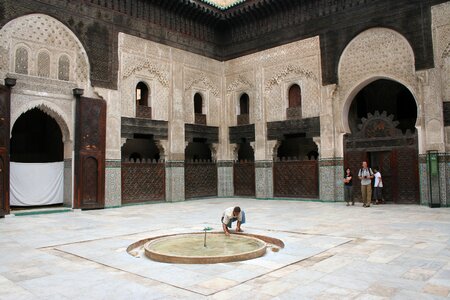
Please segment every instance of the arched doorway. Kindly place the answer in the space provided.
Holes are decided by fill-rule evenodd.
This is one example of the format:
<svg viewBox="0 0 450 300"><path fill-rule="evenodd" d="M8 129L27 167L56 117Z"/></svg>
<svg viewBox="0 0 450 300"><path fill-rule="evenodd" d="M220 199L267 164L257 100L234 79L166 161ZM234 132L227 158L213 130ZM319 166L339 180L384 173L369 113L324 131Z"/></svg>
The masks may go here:
<svg viewBox="0 0 450 300"><path fill-rule="evenodd" d="M10 144L10 204L12 207L17 206L37 206L62 204L64 199L64 146L62 132L57 122L53 118L37 108L34 108L21 115L16 121L13 126Z"/></svg>
<svg viewBox="0 0 450 300"><path fill-rule="evenodd" d="M395 81L384 79L379 79L367 85L359 91L353 99L349 109L348 122L352 134L345 135L344 146L345 166L350 167L356 179L362 161L367 161L370 167L378 167L382 175L383 181L383 197L385 201L396 203L419 203L418 139L415 127L417 116L417 106L413 95L405 86ZM354 195L356 200L360 200L361 194L359 190L359 180L354 180Z"/></svg>

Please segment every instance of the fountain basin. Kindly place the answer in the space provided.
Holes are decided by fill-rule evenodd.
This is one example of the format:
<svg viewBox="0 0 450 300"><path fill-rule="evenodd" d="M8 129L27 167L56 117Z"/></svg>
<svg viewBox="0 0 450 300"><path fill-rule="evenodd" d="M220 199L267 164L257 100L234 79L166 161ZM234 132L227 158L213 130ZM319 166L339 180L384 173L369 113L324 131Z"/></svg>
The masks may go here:
<svg viewBox="0 0 450 300"><path fill-rule="evenodd" d="M246 260L263 256L266 252L267 244L263 240L246 235L238 235L234 234L227 236L222 233L216 232L207 233L206 247L204 247L204 233L192 233L167 236L153 239L144 244L145 255L151 259L156 261L170 263L199 264L206 264L230 262Z"/></svg>

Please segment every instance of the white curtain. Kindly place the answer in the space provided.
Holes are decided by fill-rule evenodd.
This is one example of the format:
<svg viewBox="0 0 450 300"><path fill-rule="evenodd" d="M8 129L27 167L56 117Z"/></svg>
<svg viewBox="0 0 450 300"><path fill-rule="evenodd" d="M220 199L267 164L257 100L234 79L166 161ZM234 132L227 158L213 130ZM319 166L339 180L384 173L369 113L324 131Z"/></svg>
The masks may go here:
<svg viewBox="0 0 450 300"><path fill-rule="evenodd" d="M36 206L63 203L64 173L64 162L44 163L24 163L10 162L10 205L15 206Z"/></svg>

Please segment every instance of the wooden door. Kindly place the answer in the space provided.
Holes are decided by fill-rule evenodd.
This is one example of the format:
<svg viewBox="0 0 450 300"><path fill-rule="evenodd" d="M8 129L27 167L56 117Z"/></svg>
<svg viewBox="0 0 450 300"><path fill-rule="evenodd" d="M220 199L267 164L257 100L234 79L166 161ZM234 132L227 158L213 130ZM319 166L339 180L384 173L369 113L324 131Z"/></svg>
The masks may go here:
<svg viewBox="0 0 450 300"><path fill-rule="evenodd" d="M106 104L105 100L77 97L76 112L75 159L74 207L84 209L93 209L104 208L105 202L105 149L106 127Z"/></svg>
<svg viewBox="0 0 450 300"><path fill-rule="evenodd" d="M393 171L393 177L395 178L393 191L395 203L404 204L419 204L420 200L420 187L418 159L418 152L416 147L403 147L393 150L393 162L394 166Z"/></svg>
<svg viewBox="0 0 450 300"><path fill-rule="evenodd" d="M9 156L10 134L10 88L0 84L0 217L2 217L9 213L10 209L9 204Z"/></svg>

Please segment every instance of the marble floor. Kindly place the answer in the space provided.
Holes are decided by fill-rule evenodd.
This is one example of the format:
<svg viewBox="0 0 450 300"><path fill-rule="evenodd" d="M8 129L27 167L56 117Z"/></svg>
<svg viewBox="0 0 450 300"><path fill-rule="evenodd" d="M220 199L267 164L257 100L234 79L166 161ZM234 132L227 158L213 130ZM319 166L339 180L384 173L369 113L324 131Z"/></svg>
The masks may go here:
<svg viewBox="0 0 450 300"><path fill-rule="evenodd" d="M359 205L347 207L341 203L327 203L275 200L232 199L207 199L174 203L160 203L90 211L60 210L52 214L10 215L0 221L0 299L229 299L233 297L244 299L450 299L450 208L430 208L422 206L386 205L363 208ZM219 220L223 209L239 204L246 212L247 222L243 227L246 233L260 234L282 239L286 247L278 252L268 251L264 257L241 262L206 265L181 265L154 262L143 256L133 257L126 252L127 246L139 240L160 235L200 231L207 226L219 231L221 227Z"/></svg>

